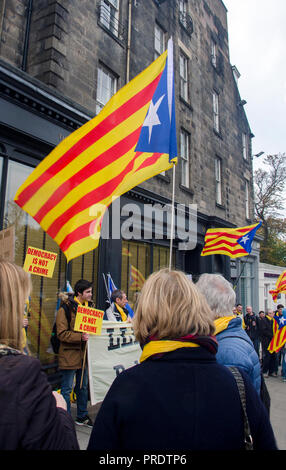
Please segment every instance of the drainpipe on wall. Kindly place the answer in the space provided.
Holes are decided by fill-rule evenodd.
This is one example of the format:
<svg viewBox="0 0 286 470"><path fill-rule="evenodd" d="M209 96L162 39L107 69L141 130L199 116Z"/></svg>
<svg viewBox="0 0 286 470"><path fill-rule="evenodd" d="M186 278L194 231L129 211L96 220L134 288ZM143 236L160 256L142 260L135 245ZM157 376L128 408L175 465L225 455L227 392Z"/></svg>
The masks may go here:
<svg viewBox="0 0 286 470"><path fill-rule="evenodd" d="M33 0L29 0L28 2L27 13L26 28L25 32L24 45L22 61L21 69L26 72L27 67L28 47L29 43L30 29L32 12L33 4Z"/></svg>
<svg viewBox="0 0 286 470"><path fill-rule="evenodd" d="M130 69L130 57L131 37L131 30L132 10L132 0L129 0L128 5L128 33L127 50L127 54L126 73L126 83L130 82L129 81Z"/></svg>

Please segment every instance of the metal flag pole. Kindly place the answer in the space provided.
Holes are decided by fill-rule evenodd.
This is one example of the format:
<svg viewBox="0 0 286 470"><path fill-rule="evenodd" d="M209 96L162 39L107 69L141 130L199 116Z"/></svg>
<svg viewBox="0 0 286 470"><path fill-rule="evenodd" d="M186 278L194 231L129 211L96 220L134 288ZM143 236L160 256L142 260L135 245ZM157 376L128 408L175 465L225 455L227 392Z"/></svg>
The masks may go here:
<svg viewBox="0 0 286 470"><path fill-rule="evenodd" d="M80 389L82 389L83 378L84 374L86 360L87 348L87 340L85 343L84 355L83 360L82 371L80 385Z"/></svg>
<svg viewBox="0 0 286 470"><path fill-rule="evenodd" d="M171 227L170 246L169 266L169 271L171 271L172 267L172 260L173 242L174 222L174 212L175 206L174 208L175 202L175 164L173 164L173 179L172 196L171 215Z"/></svg>
<svg viewBox="0 0 286 470"><path fill-rule="evenodd" d="M108 299L111 304L111 299L109 295L109 291L106 280L105 275L106 274L102 273L104 281L105 286ZM108 275L107 276L108 278Z"/></svg>
<svg viewBox="0 0 286 470"><path fill-rule="evenodd" d="M234 286L233 287L234 291L235 290L239 281L239 280L243 273L245 267L249 258L250 252L247 256L246 260L243 264L243 266L239 275L235 282Z"/></svg>

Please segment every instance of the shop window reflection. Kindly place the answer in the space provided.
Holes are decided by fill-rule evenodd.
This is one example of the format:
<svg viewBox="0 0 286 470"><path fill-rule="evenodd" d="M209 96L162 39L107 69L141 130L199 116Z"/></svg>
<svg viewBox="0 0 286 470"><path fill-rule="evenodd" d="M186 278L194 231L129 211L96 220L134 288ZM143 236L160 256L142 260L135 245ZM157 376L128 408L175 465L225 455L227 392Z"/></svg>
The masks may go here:
<svg viewBox="0 0 286 470"><path fill-rule="evenodd" d="M4 229L14 225L15 231L15 263L22 267L28 246L50 251L58 254L57 260L52 278L48 278L32 275L32 291L29 306L30 315L27 333L28 346L30 354L39 358L43 365L48 367L56 363L56 358L49 347L50 336L57 308L58 292L65 289L67 268L66 258L54 240L42 229L38 223L14 202L14 198L18 189L32 172L33 168L23 164L10 160L8 164L8 169L4 210ZM78 279L84 278L93 282L95 288L97 280L98 250L94 251L72 260L71 278L72 287ZM0 177L2 160L0 157Z"/></svg>
<svg viewBox="0 0 286 470"><path fill-rule="evenodd" d="M141 243L122 241L122 257L121 280L121 288L126 292L130 306L134 309L138 294L141 290L144 283L148 276L153 272L169 266L169 259L170 251L169 247ZM172 261L172 267L175 268L175 250L173 250Z"/></svg>

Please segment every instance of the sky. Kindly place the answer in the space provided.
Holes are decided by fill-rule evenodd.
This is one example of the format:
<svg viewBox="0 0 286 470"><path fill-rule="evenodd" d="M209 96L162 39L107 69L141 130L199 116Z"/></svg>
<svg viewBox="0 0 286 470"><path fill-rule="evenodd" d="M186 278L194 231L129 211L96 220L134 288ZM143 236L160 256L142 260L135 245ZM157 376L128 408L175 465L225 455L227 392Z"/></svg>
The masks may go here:
<svg viewBox="0 0 286 470"><path fill-rule="evenodd" d="M244 107L252 133L256 136L252 140L252 151L254 155L264 150L265 154L259 158L254 158L254 169L259 165L258 161L268 154L286 153L286 8L286 0L240 0L222 0L227 9L230 56L230 64L236 66L241 75L238 81L238 85L241 98L248 102Z"/></svg>

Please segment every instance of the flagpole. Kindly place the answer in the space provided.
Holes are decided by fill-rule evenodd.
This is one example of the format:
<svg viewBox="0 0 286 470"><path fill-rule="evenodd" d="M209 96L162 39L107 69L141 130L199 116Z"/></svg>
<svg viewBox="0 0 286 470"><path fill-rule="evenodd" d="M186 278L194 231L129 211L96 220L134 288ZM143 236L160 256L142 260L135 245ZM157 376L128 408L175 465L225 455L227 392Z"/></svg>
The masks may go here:
<svg viewBox="0 0 286 470"><path fill-rule="evenodd" d="M250 253L249 253L247 257L245 262L244 263L243 267L238 278L237 278L235 283L233 287L234 291L236 289L238 282L240 278L243 273L245 267L247 263Z"/></svg>
<svg viewBox="0 0 286 470"><path fill-rule="evenodd" d="M174 222L174 214L175 194L175 164L173 164L173 179L172 196L171 215L171 228L170 247L169 266L169 271L171 271L172 265L172 260L173 242Z"/></svg>
<svg viewBox="0 0 286 470"><path fill-rule="evenodd" d="M106 290L106 291L108 298L108 299L111 305L111 300L109 295L109 291L106 281L104 273L102 273L103 277Z"/></svg>

